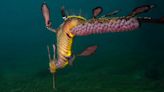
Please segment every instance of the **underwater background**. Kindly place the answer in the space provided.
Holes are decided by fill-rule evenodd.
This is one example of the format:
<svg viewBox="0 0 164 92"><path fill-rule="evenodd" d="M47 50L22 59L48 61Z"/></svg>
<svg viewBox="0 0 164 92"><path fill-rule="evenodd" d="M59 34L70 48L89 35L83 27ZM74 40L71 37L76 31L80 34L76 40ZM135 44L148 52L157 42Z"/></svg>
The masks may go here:
<svg viewBox="0 0 164 92"><path fill-rule="evenodd" d="M77 57L74 62L73 66L70 66L60 70L59 69L57 73L56 84L57 90L52 90L52 76L49 72L48 67L48 58L46 45L51 45L56 42L55 34L51 32L46 29L44 24L44 20L41 13L41 5L44 0L1 0L0 11L0 81L0 92L92 92L90 91L99 92L164 92L164 25L159 24L142 24L141 28L131 32L111 33L100 35L94 35L82 37L76 37L74 41L73 48L74 53L78 53L87 47L91 45L98 45L98 49L94 55L87 57ZM117 16L124 16L129 14L136 7L146 4L154 4L157 6L149 12L139 15L142 16L148 16L156 18L164 16L164 0L46 0L51 12L51 19L54 27L57 28L63 21L61 16L60 11L61 6L65 6L65 9L71 14L80 14L88 19L92 17L91 14L93 8L97 6L102 6L104 9L103 14L119 9L121 9Z"/></svg>

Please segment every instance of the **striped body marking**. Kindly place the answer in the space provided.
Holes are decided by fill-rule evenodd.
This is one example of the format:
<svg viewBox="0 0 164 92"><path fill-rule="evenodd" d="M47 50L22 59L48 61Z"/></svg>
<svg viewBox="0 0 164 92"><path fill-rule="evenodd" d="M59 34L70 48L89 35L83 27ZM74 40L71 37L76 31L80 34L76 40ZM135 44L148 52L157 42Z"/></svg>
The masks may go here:
<svg viewBox="0 0 164 92"><path fill-rule="evenodd" d="M75 36L82 36L99 33L115 32L119 32L124 31L133 30L139 27L139 21L138 23L137 19L133 18L128 19L124 18L104 18L94 19L86 21L84 18L76 16L70 16L72 17L68 17L65 21L59 28L57 31L57 57L58 59L56 63L56 68L61 68L65 67L68 63L70 58L72 55L72 45L74 37Z"/></svg>
<svg viewBox="0 0 164 92"><path fill-rule="evenodd" d="M72 28L73 28L78 25L84 22L85 20L86 19L76 16L70 16L59 28L57 31L57 54L58 60L56 64L57 69L58 68L62 68L68 64L69 60L72 55L72 47L73 39L75 35L71 33Z"/></svg>

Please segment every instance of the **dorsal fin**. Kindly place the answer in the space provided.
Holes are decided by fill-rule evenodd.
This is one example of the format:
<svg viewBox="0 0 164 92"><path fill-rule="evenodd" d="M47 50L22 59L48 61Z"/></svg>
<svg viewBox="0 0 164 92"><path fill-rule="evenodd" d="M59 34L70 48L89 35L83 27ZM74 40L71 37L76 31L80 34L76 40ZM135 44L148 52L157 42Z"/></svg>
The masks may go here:
<svg viewBox="0 0 164 92"><path fill-rule="evenodd" d="M92 9L92 14L93 18L95 18L102 13L103 9L102 7L98 6L99 7L94 7L96 8Z"/></svg>

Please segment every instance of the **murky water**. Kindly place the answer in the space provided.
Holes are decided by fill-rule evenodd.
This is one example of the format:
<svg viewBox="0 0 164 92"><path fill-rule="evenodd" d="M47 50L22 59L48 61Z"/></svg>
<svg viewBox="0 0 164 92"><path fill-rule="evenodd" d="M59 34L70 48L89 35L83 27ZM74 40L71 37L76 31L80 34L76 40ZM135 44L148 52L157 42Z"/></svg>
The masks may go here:
<svg viewBox="0 0 164 92"><path fill-rule="evenodd" d="M49 72L48 67L48 59L46 46L54 43L56 39L55 38L55 34L46 30L44 26L44 22L43 18L41 14L41 7L42 1L28 1L19 0L15 1L7 0L2 0L0 8L0 40L1 44L0 49L0 92L71 92L92 92L90 91L99 92L163 92L164 90L164 26L155 24L143 24L140 29L132 32L116 33L111 33L100 35L95 35L83 37L76 37L73 45L73 49L76 54L88 46L97 44L99 46L96 53L89 57L77 57L75 61L73 66L70 66L57 72L56 84L57 90L54 91L52 88L52 76ZM81 15L87 18L91 18L91 9L97 6L102 6L104 9L103 14L107 13L114 10L121 9L121 12L117 16L121 16L129 14L133 8L145 4L154 4L157 6L148 13L141 14L141 16L160 17L164 16L163 8L164 2L161 0L149 0L145 1L127 0L100 0L102 1L96 0L46 0L47 4L48 4L51 11L52 20L54 27L58 27L63 21L60 14L60 7L63 6L72 14L79 14L81 10Z"/></svg>

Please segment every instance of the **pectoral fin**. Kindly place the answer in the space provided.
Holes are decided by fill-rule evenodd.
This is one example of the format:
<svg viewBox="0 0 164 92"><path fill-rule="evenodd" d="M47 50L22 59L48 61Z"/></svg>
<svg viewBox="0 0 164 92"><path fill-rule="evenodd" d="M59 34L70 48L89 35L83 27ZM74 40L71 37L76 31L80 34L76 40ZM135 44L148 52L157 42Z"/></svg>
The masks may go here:
<svg viewBox="0 0 164 92"><path fill-rule="evenodd" d="M95 46L90 46L80 53L78 56L89 56L95 53L97 48L97 45L93 45Z"/></svg>

